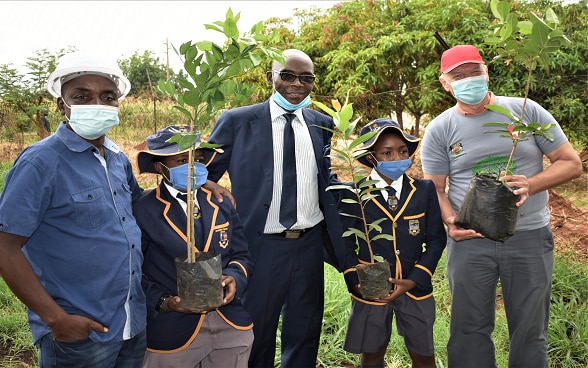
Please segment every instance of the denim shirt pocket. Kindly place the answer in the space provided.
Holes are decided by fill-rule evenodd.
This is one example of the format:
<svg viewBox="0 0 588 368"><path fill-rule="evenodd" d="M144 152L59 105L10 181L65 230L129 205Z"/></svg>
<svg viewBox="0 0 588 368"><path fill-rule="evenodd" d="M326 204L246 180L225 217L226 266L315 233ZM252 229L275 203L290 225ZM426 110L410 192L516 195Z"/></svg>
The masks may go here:
<svg viewBox="0 0 588 368"><path fill-rule="evenodd" d="M96 228L102 225L108 221L109 217L113 215L110 210L103 188L99 187L92 187L76 193L71 194L73 200L75 211L75 222L82 227Z"/></svg>

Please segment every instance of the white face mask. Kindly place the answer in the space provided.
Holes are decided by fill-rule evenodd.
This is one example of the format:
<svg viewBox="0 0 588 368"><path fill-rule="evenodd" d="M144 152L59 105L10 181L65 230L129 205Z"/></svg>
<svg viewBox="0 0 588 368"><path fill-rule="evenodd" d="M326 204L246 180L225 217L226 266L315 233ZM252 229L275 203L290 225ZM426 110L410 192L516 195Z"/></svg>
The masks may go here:
<svg viewBox="0 0 588 368"><path fill-rule="evenodd" d="M69 106L64 102L65 105L70 108L71 112L68 120L71 128L81 137L90 140L94 140L106 134L115 126L119 125L118 107L105 105L75 105Z"/></svg>

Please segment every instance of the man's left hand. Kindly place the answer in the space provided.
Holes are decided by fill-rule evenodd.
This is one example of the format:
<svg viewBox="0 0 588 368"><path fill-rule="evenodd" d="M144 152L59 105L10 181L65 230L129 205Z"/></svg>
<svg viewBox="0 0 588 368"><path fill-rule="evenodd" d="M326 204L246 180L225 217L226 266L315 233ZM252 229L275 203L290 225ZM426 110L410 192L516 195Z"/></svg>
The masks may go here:
<svg viewBox="0 0 588 368"><path fill-rule="evenodd" d="M211 191L213 196L216 198L219 203L223 203L223 196L226 196L231 202L236 209L236 203L234 198L229 190L217 183L213 181L209 180L207 180L203 187Z"/></svg>

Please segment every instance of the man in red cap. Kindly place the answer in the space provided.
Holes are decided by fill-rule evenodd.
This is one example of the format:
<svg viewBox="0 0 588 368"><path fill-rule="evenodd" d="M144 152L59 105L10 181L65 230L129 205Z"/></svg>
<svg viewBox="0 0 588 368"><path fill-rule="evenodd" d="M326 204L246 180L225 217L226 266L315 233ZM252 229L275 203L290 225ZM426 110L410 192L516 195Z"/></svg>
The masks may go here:
<svg viewBox="0 0 588 368"><path fill-rule="evenodd" d="M548 189L562 184L582 174L581 161L557 122L550 113L532 100L527 100L524 121L555 125L550 131L554 137L553 141L537 135L519 142L514 161L517 174L504 176L499 179L515 189L514 194L520 196L516 233L504 242L493 241L472 230L461 228L455 224L456 215L472 177L482 169L499 171L507 165L513 142L496 134L485 134L483 123L509 121L507 116L487 110L485 105L494 104L508 108L516 117L521 115L523 99L495 95L488 90L488 70L477 48L471 45L458 45L444 52L441 58L441 75L439 79L444 89L456 98L458 103L435 118L427 127L421 146L421 158L425 178L433 180L437 189L443 220L448 229L447 258L447 269L452 299L450 335L447 347L449 368L496 368L494 347L491 335L494 329L496 292L497 283L501 283L510 336L509 367L547 368L547 334L553 263L553 242L548 207ZM545 170L542 163L545 155L551 163Z"/></svg>

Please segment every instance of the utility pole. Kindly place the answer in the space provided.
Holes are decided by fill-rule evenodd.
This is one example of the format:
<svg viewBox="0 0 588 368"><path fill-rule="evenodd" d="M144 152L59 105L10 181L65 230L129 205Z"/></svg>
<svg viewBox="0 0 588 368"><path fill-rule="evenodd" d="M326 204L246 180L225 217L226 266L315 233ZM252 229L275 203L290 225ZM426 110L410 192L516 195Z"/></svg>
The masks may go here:
<svg viewBox="0 0 588 368"><path fill-rule="evenodd" d="M166 47L166 80L168 83L170 79L169 66L169 47L168 38L166 37L165 45Z"/></svg>

